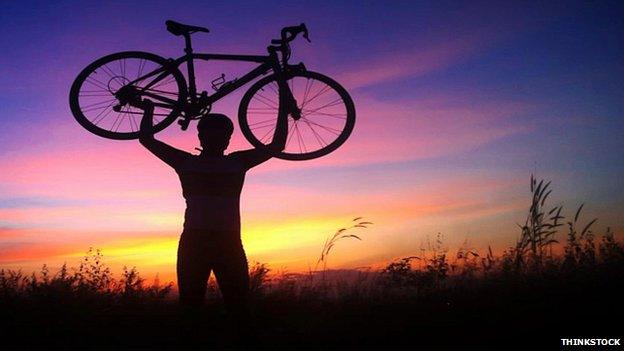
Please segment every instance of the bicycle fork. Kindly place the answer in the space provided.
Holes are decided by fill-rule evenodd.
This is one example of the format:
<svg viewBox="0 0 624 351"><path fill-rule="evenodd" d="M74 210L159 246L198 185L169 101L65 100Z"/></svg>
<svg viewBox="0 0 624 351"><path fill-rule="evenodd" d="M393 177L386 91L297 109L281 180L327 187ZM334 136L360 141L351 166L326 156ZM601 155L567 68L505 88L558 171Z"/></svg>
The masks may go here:
<svg viewBox="0 0 624 351"><path fill-rule="evenodd" d="M280 88L280 105L279 107L281 113L282 109L288 114L296 121L301 118L301 110L298 106L297 102L290 89L286 80L281 80L281 78L279 82ZM283 100L283 105L281 104Z"/></svg>

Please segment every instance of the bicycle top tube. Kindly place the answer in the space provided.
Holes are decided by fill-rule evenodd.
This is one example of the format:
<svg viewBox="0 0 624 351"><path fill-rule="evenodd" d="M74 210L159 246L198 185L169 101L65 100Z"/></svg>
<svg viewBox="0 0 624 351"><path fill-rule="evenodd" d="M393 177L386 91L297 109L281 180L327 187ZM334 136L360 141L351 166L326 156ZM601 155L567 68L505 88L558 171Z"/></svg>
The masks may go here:
<svg viewBox="0 0 624 351"><path fill-rule="evenodd" d="M192 59L211 60L218 60L241 61L254 62L263 63L268 62L273 60L272 55L261 56L263 55L245 55L223 54L197 53L194 53L190 55ZM188 59L185 55L184 60Z"/></svg>

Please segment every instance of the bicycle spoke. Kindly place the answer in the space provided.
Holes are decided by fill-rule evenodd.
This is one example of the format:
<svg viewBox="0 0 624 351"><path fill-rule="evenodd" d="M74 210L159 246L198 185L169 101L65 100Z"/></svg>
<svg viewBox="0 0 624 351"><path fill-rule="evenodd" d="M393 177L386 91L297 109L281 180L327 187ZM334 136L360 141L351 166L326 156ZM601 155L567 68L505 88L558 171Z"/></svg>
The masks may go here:
<svg viewBox="0 0 624 351"><path fill-rule="evenodd" d="M276 82L271 82L271 83L266 86L270 88L271 88L275 94L279 96L279 91L278 93L279 87ZM276 88L273 87L273 84L275 84Z"/></svg>
<svg viewBox="0 0 624 351"><path fill-rule="evenodd" d="M109 76L109 78L113 79L116 75L112 70L105 65L101 67L101 71L103 72ZM97 71L93 72L97 74Z"/></svg>
<svg viewBox="0 0 624 351"><path fill-rule="evenodd" d="M324 87L311 98L307 101L305 105L302 105L302 109L303 108L309 104L309 103L326 93L326 92L331 90L331 87L327 85Z"/></svg>
<svg viewBox="0 0 624 351"><path fill-rule="evenodd" d="M252 130L258 130L271 127L274 128L276 127L272 124L268 124L266 125L260 126L252 128L249 129Z"/></svg>
<svg viewBox="0 0 624 351"><path fill-rule="evenodd" d="M110 100L97 103L92 105L94 107L86 108L82 108L82 111L85 112L89 112L97 110L104 109L109 106L113 106L111 105L114 104L116 100L114 99ZM107 105L105 106L99 106L101 105ZM105 104L110 104L108 105Z"/></svg>
<svg viewBox="0 0 624 351"><path fill-rule="evenodd" d="M303 100L301 103L301 109L306 104L308 95L311 90L313 85L314 85L315 80L312 80L310 84L310 79L308 78L306 82L306 88L304 94Z"/></svg>
<svg viewBox="0 0 624 351"><path fill-rule="evenodd" d="M112 95L108 92L92 93L86 93L83 91L84 92L80 92L79 95L81 97L103 97L110 96Z"/></svg>
<svg viewBox="0 0 624 351"><path fill-rule="evenodd" d="M80 93L99 93L103 91L104 90L81 90ZM109 94L111 93L107 92L108 95L111 95Z"/></svg>
<svg viewBox="0 0 624 351"><path fill-rule="evenodd" d="M297 125L297 122L295 122L295 130L297 134L299 145L299 151L302 152L302 151L307 152L306 148L305 143ZM302 148L302 144L303 146L303 151Z"/></svg>
<svg viewBox="0 0 624 351"><path fill-rule="evenodd" d="M130 125L131 130L134 132L134 125L133 125L131 120L127 112L129 108L127 105L123 111L122 109L122 115L123 115L122 119L127 117Z"/></svg>
<svg viewBox="0 0 624 351"><path fill-rule="evenodd" d="M308 127L309 127L316 139L319 143L320 146L321 144L321 148L326 146L328 145L325 141L314 129L307 120L304 120L304 121Z"/></svg>
<svg viewBox="0 0 624 351"><path fill-rule="evenodd" d="M277 112L256 112L253 114L258 115L268 115L275 116Z"/></svg>
<svg viewBox="0 0 624 351"><path fill-rule="evenodd" d="M249 108L246 110L251 111L276 111L279 109L275 108L257 107L253 107L255 108Z"/></svg>
<svg viewBox="0 0 624 351"><path fill-rule="evenodd" d="M115 132L118 132L119 130L119 126L120 128L123 123L124 119L125 116L122 114L120 114L120 117L119 122L116 128L115 127Z"/></svg>
<svg viewBox="0 0 624 351"><path fill-rule="evenodd" d="M292 132L294 128L295 124L295 121L293 121L293 122L289 129L288 134L287 142L286 143L285 148L287 148L293 135Z"/></svg>
<svg viewBox="0 0 624 351"><path fill-rule="evenodd" d="M99 122L100 122L110 114L113 110L112 108L111 108L114 103L112 103L108 105L106 109L102 110L91 122L96 126L97 126Z"/></svg>
<svg viewBox="0 0 624 351"><path fill-rule="evenodd" d="M140 59L139 64L139 65L136 78L134 79L138 79L142 74L143 69L146 61L144 59Z"/></svg>
<svg viewBox="0 0 624 351"><path fill-rule="evenodd" d="M117 99L114 98L110 98L112 99L107 99L107 100L94 103L85 106L82 108L89 108L94 106L98 106L99 105L108 103L113 101Z"/></svg>
<svg viewBox="0 0 624 351"><path fill-rule="evenodd" d="M248 124L250 127L255 125L262 124L266 124L268 122L270 123L274 121L274 119L269 119L265 120L249 124Z"/></svg>
<svg viewBox="0 0 624 351"><path fill-rule="evenodd" d="M116 80L122 87L124 84L123 80L120 81L120 79L119 75L110 68L105 64L102 68L110 77L112 81L114 78L115 82Z"/></svg>
<svg viewBox="0 0 624 351"><path fill-rule="evenodd" d="M306 111L309 113L311 113L322 110L323 109L329 107L340 105L342 101L342 98L340 97L337 98L321 106L311 110Z"/></svg>
<svg viewBox="0 0 624 351"><path fill-rule="evenodd" d="M121 114L117 114L117 116L111 128L115 128L114 132L115 131L116 133L118 129L120 124L122 123L120 121L118 126L117 124L120 119L122 115ZM117 128L114 127L117 125Z"/></svg>
<svg viewBox="0 0 624 351"><path fill-rule="evenodd" d="M133 123L135 128L136 127L137 132L140 129L137 123L137 122L134 117L136 117L132 114L129 114L129 109L127 109L127 113L126 113L128 117L131 122L131 126ZM134 127L133 130L134 132Z"/></svg>
<svg viewBox="0 0 624 351"><path fill-rule="evenodd" d="M264 140L269 134L275 130L275 126L272 127L274 128L271 128L268 132L267 131L264 135L260 140L260 142L264 144Z"/></svg>
<svg viewBox="0 0 624 351"><path fill-rule="evenodd" d="M170 77L165 79L160 82L157 83L148 89L160 87L164 85L166 85L173 82L176 79L172 76Z"/></svg>
<svg viewBox="0 0 624 351"><path fill-rule="evenodd" d="M275 123L274 123L268 122L270 123L264 123L260 125L257 125L252 128L249 129L253 130L256 129L260 129L265 128L271 126L275 126Z"/></svg>
<svg viewBox="0 0 624 351"><path fill-rule="evenodd" d="M127 111L128 114L137 115L141 115L145 114L143 112ZM164 113L153 113L153 116L167 116L170 114Z"/></svg>
<svg viewBox="0 0 624 351"><path fill-rule="evenodd" d="M138 132L139 128L140 129L133 115L128 116L130 117L136 128Z"/></svg>
<svg viewBox="0 0 624 351"><path fill-rule="evenodd" d="M105 91L108 91L108 89L105 84L94 78L90 76L85 79L85 82L87 82Z"/></svg>
<svg viewBox="0 0 624 351"><path fill-rule="evenodd" d="M260 99L256 96L254 94L253 99L254 99L262 103L267 106L272 108L277 109L277 107L275 106L273 106L266 102Z"/></svg>
<svg viewBox="0 0 624 351"><path fill-rule="evenodd" d="M277 109L278 103L275 101L270 99L259 93L258 92L258 96L262 97L262 98L271 103L276 107L273 107Z"/></svg>
<svg viewBox="0 0 624 351"><path fill-rule="evenodd" d="M307 121L312 124L324 129L338 136L340 135L341 131L336 129L321 125L310 120L304 117L302 117L302 119Z"/></svg>
<svg viewBox="0 0 624 351"><path fill-rule="evenodd" d="M318 112L314 112L313 116L319 116L330 117L343 120L346 119L346 113L338 114L339 113L334 114ZM307 116L312 115L311 113L306 113L303 115Z"/></svg>

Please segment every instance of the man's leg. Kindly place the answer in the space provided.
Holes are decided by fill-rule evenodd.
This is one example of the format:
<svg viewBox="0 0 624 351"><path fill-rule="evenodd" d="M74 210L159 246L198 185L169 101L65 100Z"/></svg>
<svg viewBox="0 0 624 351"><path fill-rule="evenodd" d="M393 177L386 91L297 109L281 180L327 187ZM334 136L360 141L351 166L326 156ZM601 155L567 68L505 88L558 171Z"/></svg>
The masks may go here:
<svg viewBox="0 0 624 351"><path fill-rule="evenodd" d="M253 335L251 318L249 306L249 277L248 264L244 250L239 239L224 245L221 255L214 265L214 271L216 279L223 297L224 303L229 316L234 323L240 336L246 338L251 338Z"/></svg>
<svg viewBox="0 0 624 351"><path fill-rule="evenodd" d="M210 274L211 270L206 253L200 240L201 235L194 235L188 232L184 232L181 236L178 247L177 262L177 273L179 293L179 300L182 308L188 311L198 311L204 302L208 278Z"/></svg>
<svg viewBox="0 0 624 351"><path fill-rule="evenodd" d="M180 340L183 344L198 345L203 343L201 327L201 307L203 306L207 287L207 281L210 274L211 268L201 244L198 239L202 237L193 232L183 232L180 238L177 256L177 272L181 318L179 326Z"/></svg>

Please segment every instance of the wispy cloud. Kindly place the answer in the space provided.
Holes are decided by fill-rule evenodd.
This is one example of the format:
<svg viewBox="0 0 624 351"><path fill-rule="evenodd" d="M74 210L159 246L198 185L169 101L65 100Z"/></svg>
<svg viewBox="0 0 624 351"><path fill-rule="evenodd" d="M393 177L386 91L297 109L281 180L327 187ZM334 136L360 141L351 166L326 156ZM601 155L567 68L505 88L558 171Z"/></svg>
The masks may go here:
<svg viewBox="0 0 624 351"><path fill-rule="evenodd" d="M78 206L84 204L84 201L76 199L68 199L52 197L14 197L10 198L0 198L0 209L29 208L40 208L59 207Z"/></svg>
<svg viewBox="0 0 624 351"><path fill-rule="evenodd" d="M354 89L400 79L413 78L450 67L472 57L481 52L491 44L494 35L481 36L477 35L469 35L446 40L424 47L411 47L403 51L388 51L374 53L368 61L359 64L354 67L344 68L342 72L338 74L338 80L347 87Z"/></svg>

